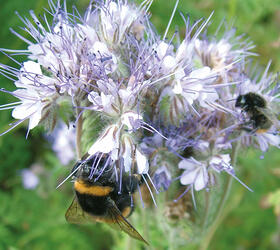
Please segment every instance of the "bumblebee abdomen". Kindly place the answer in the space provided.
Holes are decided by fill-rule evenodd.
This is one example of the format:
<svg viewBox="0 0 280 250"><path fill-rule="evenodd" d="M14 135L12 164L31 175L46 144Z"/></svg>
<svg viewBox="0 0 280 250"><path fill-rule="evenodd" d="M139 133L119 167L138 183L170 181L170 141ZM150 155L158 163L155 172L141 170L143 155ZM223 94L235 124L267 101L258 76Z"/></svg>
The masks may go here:
<svg viewBox="0 0 280 250"><path fill-rule="evenodd" d="M107 214L107 209L106 209L108 201L108 197L106 196L95 196L86 194L82 194L76 191L76 194L79 204L84 211L94 216L103 216Z"/></svg>
<svg viewBox="0 0 280 250"><path fill-rule="evenodd" d="M106 210L109 198L109 194L113 191L114 188L110 186L93 185L92 183L85 181L81 179L79 179L74 182L74 187L79 204L84 211L92 215L97 216L104 216L107 214L107 210Z"/></svg>
<svg viewBox="0 0 280 250"><path fill-rule="evenodd" d="M116 200L115 198L115 203L117 207L125 218L129 217L133 211L133 207L131 207L131 199L130 195L124 194L120 194L117 198Z"/></svg>

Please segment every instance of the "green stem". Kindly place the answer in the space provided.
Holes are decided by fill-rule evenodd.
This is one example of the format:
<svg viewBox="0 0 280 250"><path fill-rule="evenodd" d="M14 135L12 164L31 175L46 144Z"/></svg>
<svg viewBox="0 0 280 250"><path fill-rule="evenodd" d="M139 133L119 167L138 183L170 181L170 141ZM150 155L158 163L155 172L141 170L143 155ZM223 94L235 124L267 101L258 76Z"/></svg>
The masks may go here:
<svg viewBox="0 0 280 250"><path fill-rule="evenodd" d="M207 250L216 231L222 221L222 215L224 207L230 193L232 184L233 177L231 175L227 175L227 178L225 184L225 191L223 194L221 198L216 217L213 223L209 229L208 232L205 237L202 241L202 243L200 247L200 250ZM240 145L239 141L234 145L231 156L233 167L236 163L237 157Z"/></svg>
<svg viewBox="0 0 280 250"><path fill-rule="evenodd" d="M148 212L146 211L144 211L143 207L142 210L142 216L144 224L144 228L143 226L144 232L143 231L144 237L144 238L148 243L149 241L149 233L148 229L149 231L148 220ZM149 247L145 245L144 248L147 250L149 249Z"/></svg>
<svg viewBox="0 0 280 250"><path fill-rule="evenodd" d="M76 151L78 159L81 159L82 157L82 148L81 141L82 135L83 119L83 115L79 113L80 111L78 108L76 111L77 116L79 116L76 127Z"/></svg>
<svg viewBox="0 0 280 250"><path fill-rule="evenodd" d="M204 217L202 223L202 227L204 232L207 227L207 222L209 214L210 206L210 193L209 191L205 191L205 210Z"/></svg>
<svg viewBox="0 0 280 250"><path fill-rule="evenodd" d="M221 217L225 203L227 199L231 189L232 182L232 178L229 174L227 177L225 191L221 199L216 217L206 236L203 240L200 250L207 250L210 243L217 229L221 222Z"/></svg>
<svg viewBox="0 0 280 250"><path fill-rule="evenodd" d="M208 191L204 191L205 195L205 209L204 216L202 222L202 228L204 234L207 228L208 217L209 215L210 209L211 193L207 190ZM213 151L215 144L213 140L210 144L210 151L213 156Z"/></svg>

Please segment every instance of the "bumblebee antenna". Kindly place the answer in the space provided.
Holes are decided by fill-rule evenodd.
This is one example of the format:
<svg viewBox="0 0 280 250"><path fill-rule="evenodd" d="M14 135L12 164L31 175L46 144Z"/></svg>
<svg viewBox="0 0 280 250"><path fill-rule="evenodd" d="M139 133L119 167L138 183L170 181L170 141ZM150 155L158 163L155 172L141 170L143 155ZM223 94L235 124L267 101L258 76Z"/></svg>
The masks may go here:
<svg viewBox="0 0 280 250"><path fill-rule="evenodd" d="M80 159L82 160L78 160L76 164L74 166L70 174L71 175L69 175L55 188L57 189L61 186L71 177L79 170L84 163L90 159L91 159L90 155L87 153Z"/></svg>
<svg viewBox="0 0 280 250"><path fill-rule="evenodd" d="M61 186L71 177L80 169L84 162L85 161L80 162L82 161L78 161L78 166L73 168L74 170L70 173L71 174L67 176L56 188L57 189Z"/></svg>
<svg viewBox="0 0 280 250"><path fill-rule="evenodd" d="M225 102L230 102L235 101L238 99L236 98L232 98L234 99L230 99Z"/></svg>

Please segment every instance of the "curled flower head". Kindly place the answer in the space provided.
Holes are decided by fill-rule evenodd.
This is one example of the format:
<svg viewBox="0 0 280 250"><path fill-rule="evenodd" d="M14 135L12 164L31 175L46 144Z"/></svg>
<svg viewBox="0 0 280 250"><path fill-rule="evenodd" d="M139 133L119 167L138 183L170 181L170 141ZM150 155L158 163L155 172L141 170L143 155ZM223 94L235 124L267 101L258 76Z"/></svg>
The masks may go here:
<svg viewBox="0 0 280 250"><path fill-rule="evenodd" d="M121 115L128 111L136 112L135 107L139 101L138 96L143 90L146 85L145 76L145 66L141 61L143 50L150 50L145 41L139 40L131 30L146 18L145 10L149 7L144 4L140 9L124 1L100 1L92 12L92 3L83 18L74 15L70 17L65 8L58 4L50 2L53 25L49 25L47 18L40 21L32 11L30 13L34 23L24 20L27 32L31 35L31 40L23 39L29 44L26 53L30 60L24 63L19 71L6 65L1 65L1 72L6 75L16 76L15 84L18 89L10 94L20 99L20 105L14 106L13 117L22 121L29 119L29 130L45 120L52 124L51 129L56 125L56 113L53 109L63 100L67 100L75 107L84 108L88 105L85 101L86 97L92 104L92 110L101 111L110 115ZM129 49L120 49L120 44L113 45L107 40L112 38L139 50L134 61L123 62L126 55L133 52ZM101 18L103 22L95 22ZM22 39L24 37L14 32ZM130 73L131 77L126 81Z"/></svg>
<svg viewBox="0 0 280 250"><path fill-rule="evenodd" d="M145 28L141 24L144 20L144 11L128 2L126 0L122 0L115 2L110 0L106 0L104 5L103 3L99 6L100 10L99 17L102 21L99 28L104 40L113 46L114 45L118 44L124 40L127 33L134 32L141 32L142 27ZM94 20L94 17L88 17L93 20Z"/></svg>

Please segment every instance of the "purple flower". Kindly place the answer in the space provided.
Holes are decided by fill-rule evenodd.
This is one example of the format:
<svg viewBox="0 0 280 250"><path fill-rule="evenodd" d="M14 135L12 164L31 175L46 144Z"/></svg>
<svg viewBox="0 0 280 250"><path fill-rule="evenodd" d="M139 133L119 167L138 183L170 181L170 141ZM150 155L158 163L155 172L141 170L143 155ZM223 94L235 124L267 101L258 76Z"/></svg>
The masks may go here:
<svg viewBox="0 0 280 250"><path fill-rule="evenodd" d="M157 190L161 190L164 191L168 190L169 187L171 183L171 174L169 170L168 170L166 166L160 166L162 167L158 167L152 178L155 186Z"/></svg>
<svg viewBox="0 0 280 250"><path fill-rule="evenodd" d="M204 163L197 161L192 157L189 159L185 159L181 161L180 162L178 166L180 169L184 169L184 171L180 178L180 181L182 185L193 185L195 190L198 191L203 189L207 186L209 178L207 170L207 165Z"/></svg>
<svg viewBox="0 0 280 250"><path fill-rule="evenodd" d="M34 172L28 169L24 169L21 171L22 183L24 188L27 189L35 189L39 183L39 178L33 173Z"/></svg>
<svg viewBox="0 0 280 250"><path fill-rule="evenodd" d="M68 164L76 158L75 145L75 130L72 124L69 125L69 127L65 124L61 122L60 121L58 125L55 129L50 137L51 137L52 141L52 147L60 161L63 165L67 165Z"/></svg>

